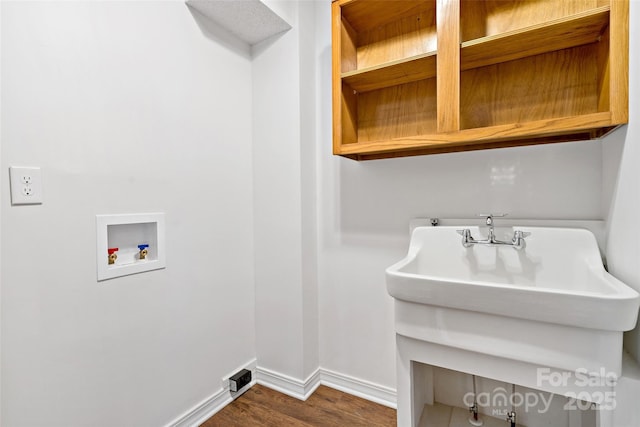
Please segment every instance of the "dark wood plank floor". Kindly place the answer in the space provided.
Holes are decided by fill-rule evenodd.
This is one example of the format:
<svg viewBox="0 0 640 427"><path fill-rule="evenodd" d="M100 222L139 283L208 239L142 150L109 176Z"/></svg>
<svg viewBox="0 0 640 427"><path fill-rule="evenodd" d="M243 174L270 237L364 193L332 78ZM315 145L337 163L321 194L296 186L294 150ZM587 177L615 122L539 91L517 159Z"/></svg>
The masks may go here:
<svg viewBox="0 0 640 427"><path fill-rule="evenodd" d="M257 384L248 389L245 393L204 423L201 427L251 427L255 426L294 427L327 427L331 426L340 427L396 427L396 410L329 388L325 386L321 386L304 402Z"/></svg>

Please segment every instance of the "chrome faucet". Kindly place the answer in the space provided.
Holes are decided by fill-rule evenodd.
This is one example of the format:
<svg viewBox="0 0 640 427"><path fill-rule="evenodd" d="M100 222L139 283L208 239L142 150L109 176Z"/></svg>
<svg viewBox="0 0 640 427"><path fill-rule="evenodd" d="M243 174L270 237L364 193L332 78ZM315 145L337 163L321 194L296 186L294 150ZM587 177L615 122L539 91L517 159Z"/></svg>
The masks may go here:
<svg viewBox="0 0 640 427"><path fill-rule="evenodd" d="M495 238L494 226L494 222L493 218L496 217L503 217L507 215L505 214L479 214L476 216L485 217L486 217L485 223L489 228L488 239L486 239L490 242L496 243L497 241Z"/></svg>
<svg viewBox="0 0 640 427"><path fill-rule="evenodd" d="M498 240L495 236L494 223L494 217L503 217L507 214L479 214L479 216L486 218L485 223L488 227L488 234L487 239L481 240L477 240L473 238L469 229L456 230L462 237L462 243L463 247L467 248L477 244L493 246L504 245L513 247L518 250L523 249L526 245L525 238L531 234L531 233L518 230L514 231L514 236L510 242Z"/></svg>

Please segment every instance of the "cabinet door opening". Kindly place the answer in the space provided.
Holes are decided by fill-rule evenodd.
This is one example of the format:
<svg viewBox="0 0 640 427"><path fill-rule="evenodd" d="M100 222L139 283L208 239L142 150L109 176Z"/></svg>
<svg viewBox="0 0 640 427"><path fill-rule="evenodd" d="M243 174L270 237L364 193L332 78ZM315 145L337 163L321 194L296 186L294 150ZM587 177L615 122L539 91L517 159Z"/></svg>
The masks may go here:
<svg viewBox="0 0 640 427"><path fill-rule="evenodd" d="M598 53L606 47L606 41L594 44L562 50L465 71L461 73L461 129L468 129L583 115L608 110L608 83L604 78L607 68L607 61L599 62L604 57Z"/></svg>
<svg viewBox="0 0 640 427"><path fill-rule="evenodd" d="M381 141L436 132L436 81L432 78L362 93L354 94L357 113L357 142Z"/></svg>
<svg viewBox="0 0 640 427"><path fill-rule="evenodd" d="M461 37L463 43L468 41L485 37L495 36L500 34L518 30L556 20L566 18L610 4L608 0L471 0L461 0Z"/></svg>
<svg viewBox="0 0 640 427"><path fill-rule="evenodd" d="M425 54L436 50L436 30L435 1L384 1L377 1L354 2L346 3L342 9L342 23L343 29L342 56L343 66L341 71L345 72L379 66L388 63Z"/></svg>

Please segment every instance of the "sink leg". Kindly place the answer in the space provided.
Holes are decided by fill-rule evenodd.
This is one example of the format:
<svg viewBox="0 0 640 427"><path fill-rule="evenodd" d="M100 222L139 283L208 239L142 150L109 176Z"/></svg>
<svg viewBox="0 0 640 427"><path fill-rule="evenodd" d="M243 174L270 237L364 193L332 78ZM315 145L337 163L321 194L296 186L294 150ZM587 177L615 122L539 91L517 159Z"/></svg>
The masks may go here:
<svg viewBox="0 0 640 427"><path fill-rule="evenodd" d="M433 405L434 401L433 374L433 367L413 361L411 363L411 377L413 396L412 400L413 404L413 414L416 425L419 423L425 404Z"/></svg>
<svg viewBox="0 0 640 427"><path fill-rule="evenodd" d="M396 335L397 344L396 348L397 394L397 426L406 426L417 427L425 404L433 405L434 401L433 376L433 368L429 365L424 364L413 361L403 352L403 337Z"/></svg>
<svg viewBox="0 0 640 427"><path fill-rule="evenodd" d="M411 398L412 383L410 376L410 366L411 362L403 356L401 349L402 343L402 337L396 335L396 360L397 404L397 426L409 426L413 427L417 426L418 420L413 419L413 410Z"/></svg>

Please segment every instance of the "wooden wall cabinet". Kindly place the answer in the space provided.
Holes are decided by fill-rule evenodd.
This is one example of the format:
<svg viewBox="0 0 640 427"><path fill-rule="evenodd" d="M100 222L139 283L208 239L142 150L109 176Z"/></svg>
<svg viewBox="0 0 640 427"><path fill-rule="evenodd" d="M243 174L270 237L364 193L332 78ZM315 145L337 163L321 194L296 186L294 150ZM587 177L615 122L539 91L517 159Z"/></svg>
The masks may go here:
<svg viewBox="0 0 640 427"><path fill-rule="evenodd" d="M360 160L591 139L598 138L628 121L628 0L334 0L332 4L333 104L333 153Z"/></svg>

